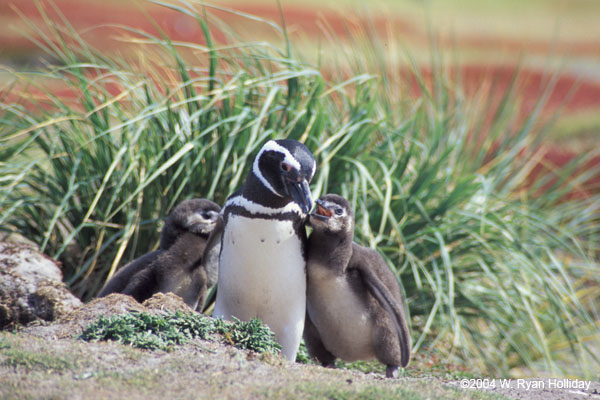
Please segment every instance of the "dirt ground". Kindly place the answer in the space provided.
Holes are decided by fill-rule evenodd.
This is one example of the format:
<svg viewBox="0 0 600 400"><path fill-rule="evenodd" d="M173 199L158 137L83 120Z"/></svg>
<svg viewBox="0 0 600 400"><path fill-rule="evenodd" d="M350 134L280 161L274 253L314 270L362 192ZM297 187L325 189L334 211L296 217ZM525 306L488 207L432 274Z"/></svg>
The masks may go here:
<svg viewBox="0 0 600 400"><path fill-rule="evenodd" d="M169 352L139 350L113 342L88 343L74 339L55 339L47 336L43 327L24 333L15 334L4 332L0 334L0 399L43 398L64 399L121 399L126 395L130 400L174 398L183 399L213 398L228 399L253 398L325 398L348 399L362 398L455 399L600 399L600 383L594 381L587 390L527 388L513 379L509 388L484 391L476 389L462 389L462 381L445 381L439 378L411 378L387 379L377 374L366 374L356 371L327 369L317 366L286 362L278 357L261 355L248 351L242 351L227 345L211 342L197 341Z"/></svg>
<svg viewBox="0 0 600 400"><path fill-rule="evenodd" d="M169 351L155 351L141 350L114 342L88 343L75 338L85 326L100 314L115 314L133 310L138 311L172 309L181 307L171 299L162 299L156 304L139 303L114 296L93 301L59 322L0 332L0 399L121 399L126 396L129 400L162 398L193 399L204 398L237 399L243 398L356 399L400 398L409 399L600 399L600 382L568 381L569 388L551 388L548 380L529 380L495 381L495 388L488 382L473 380L447 380L441 377L422 374L413 375L412 371L397 379L386 379L383 375L342 369L327 369L319 366L287 362L278 356L242 350L222 343L197 340ZM574 384L586 385L585 389L573 389ZM564 380L559 380L553 386L565 386Z"/></svg>
<svg viewBox="0 0 600 400"><path fill-rule="evenodd" d="M425 381L410 379L387 381L382 377L355 372L324 369L320 367L288 363L276 357L263 357L251 352L240 351L230 346L208 342L195 342L171 352L138 350L114 343L86 343L71 339L53 341L28 334L16 335L3 334L1 338L0 375L0 398L87 398L122 399L126 392L129 399L168 398L188 399L209 398L235 399L244 398L308 398L349 397L353 393L362 393L372 398L410 394L424 394L428 397L456 399L463 398L458 389L440 384L430 385ZM489 395L470 397L486 399L497 398Z"/></svg>

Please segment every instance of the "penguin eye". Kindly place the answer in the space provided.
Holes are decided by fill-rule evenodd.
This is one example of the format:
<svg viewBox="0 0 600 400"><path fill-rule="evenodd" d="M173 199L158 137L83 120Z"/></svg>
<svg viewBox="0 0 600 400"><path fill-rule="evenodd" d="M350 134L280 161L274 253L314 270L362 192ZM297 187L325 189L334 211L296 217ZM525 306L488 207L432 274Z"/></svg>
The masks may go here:
<svg viewBox="0 0 600 400"><path fill-rule="evenodd" d="M204 219L212 219L217 214L215 211L209 210L211 211L204 211L200 212L201 217Z"/></svg>
<svg viewBox="0 0 600 400"><path fill-rule="evenodd" d="M281 162L280 166L282 171L286 172L290 172L292 168L293 167L289 164L285 162Z"/></svg>
<svg viewBox="0 0 600 400"><path fill-rule="evenodd" d="M339 207L338 206L335 210L335 214L339 216L341 216L343 213L343 209Z"/></svg>

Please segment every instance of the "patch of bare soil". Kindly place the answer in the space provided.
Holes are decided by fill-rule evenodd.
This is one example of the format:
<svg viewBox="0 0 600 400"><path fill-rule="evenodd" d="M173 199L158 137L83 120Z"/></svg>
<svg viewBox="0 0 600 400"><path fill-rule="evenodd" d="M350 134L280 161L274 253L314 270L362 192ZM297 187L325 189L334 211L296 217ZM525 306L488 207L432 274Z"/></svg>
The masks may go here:
<svg viewBox="0 0 600 400"><path fill-rule="evenodd" d="M14 332L0 332L0 398L121 399L125 397L129 400L163 398L193 399L204 398L236 399L245 398L332 398L341 399L372 398L501 399L505 398L544 399L574 398L570 391L540 391L516 389L487 392L474 389L461 389L461 382L448 382L438 378L414 378L386 379L381 375L288 362L276 356L240 350L223 343L196 340L167 352L140 350L114 342L88 343L75 338L84 327L100 315L110 315L133 311L156 312L186 310L186 306L176 296L158 295L142 305L123 295L112 295L89 303L64 318L51 324L39 323ZM600 385L593 383L583 398L596 399Z"/></svg>
<svg viewBox="0 0 600 400"><path fill-rule="evenodd" d="M258 355L252 352L239 350L220 343L197 341L169 352L137 350L112 342L87 343L74 339L55 340L38 334L43 330L37 330L38 336L32 332L14 335L3 333L0 337L0 398L18 398L121 399L125 397L132 399L174 398L181 399L215 398L226 399L255 398L355 398L357 394L373 398L432 398L459 399L463 398L484 399L499 398L493 395L470 393L467 397L459 390L431 380L408 378L387 381L383 376L350 371L325 369L321 367L287 362L278 357Z"/></svg>

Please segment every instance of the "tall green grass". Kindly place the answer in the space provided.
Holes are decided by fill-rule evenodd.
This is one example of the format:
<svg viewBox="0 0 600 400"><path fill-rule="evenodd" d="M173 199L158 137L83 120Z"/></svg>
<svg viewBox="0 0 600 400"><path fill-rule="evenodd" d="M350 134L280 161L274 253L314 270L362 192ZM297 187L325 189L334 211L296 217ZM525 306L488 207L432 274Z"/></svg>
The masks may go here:
<svg viewBox="0 0 600 400"><path fill-rule="evenodd" d="M545 176L524 187L534 149L546 129L541 113L552 84L551 78L535 109L523 118L519 114L518 79L499 99L483 89L473 100L463 95L459 76L455 74L433 45L430 81L406 52L407 69L390 63L389 51L399 52L400 45L389 42L387 50L369 27L353 28L356 45L313 66L294 53L285 30L276 24L238 13L238 17L269 26L277 36L270 42L244 42L243 35L193 4L153 2L176 9L196 21L204 31L203 44L173 42L167 37L120 26L120 33L139 45L125 55L111 56L89 47L65 20L44 19L51 32L34 38L54 63L36 72L11 71L15 84L0 105L0 228L19 233L39 244L44 252L63 261L64 281L82 299L92 298L120 265L158 246L160 221L181 199L206 196L220 203L242 183L254 154L267 139L287 137L305 142L317 158L318 170L312 185L315 196L333 191L348 197L356 211L356 241L378 248L398 275L410 310L414 349L432 345L475 368L496 375L536 373L540 371L590 377L598 370L597 346L600 337L598 301L600 281L588 237L598 237L598 200L564 200L564 194L585 178L573 168L558 172L563 180L540 193ZM66 100L43 87L50 80L71 89L75 97ZM212 36L218 29L227 40L220 44ZM411 83L418 85L420 96L411 95ZM29 95L36 86L41 95L33 99Z"/></svg>

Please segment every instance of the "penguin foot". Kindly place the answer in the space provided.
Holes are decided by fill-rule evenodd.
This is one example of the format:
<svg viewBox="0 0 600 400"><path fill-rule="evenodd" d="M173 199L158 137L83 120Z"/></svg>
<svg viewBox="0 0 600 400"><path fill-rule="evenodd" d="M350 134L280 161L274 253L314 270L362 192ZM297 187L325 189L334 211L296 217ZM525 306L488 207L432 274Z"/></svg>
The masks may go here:
<svg viewBox="0 0 600 400"><path fill-rule="evenodd" d="M324 362L320 365L322 365L322 367L329 368L335 368L335 362L333 361L329 361L331 362Z"/></svg>
<svg viewBox="0 0 600 400"><path fill-rule="evenodd" d="M397 378L398 372L398 366L388 365L387 364L386 373L386 377L389 378Z"/></svg>

